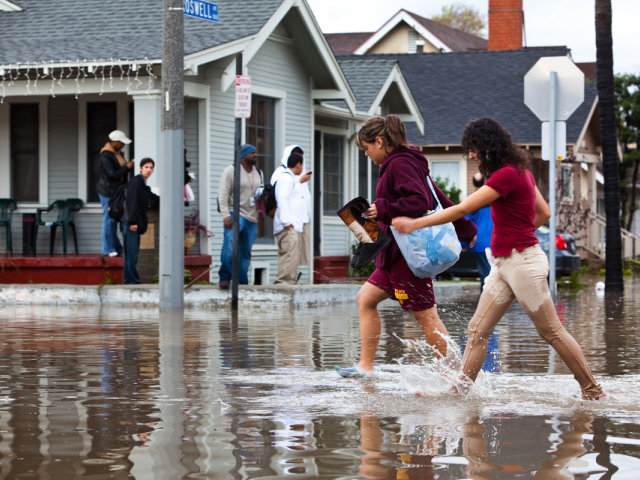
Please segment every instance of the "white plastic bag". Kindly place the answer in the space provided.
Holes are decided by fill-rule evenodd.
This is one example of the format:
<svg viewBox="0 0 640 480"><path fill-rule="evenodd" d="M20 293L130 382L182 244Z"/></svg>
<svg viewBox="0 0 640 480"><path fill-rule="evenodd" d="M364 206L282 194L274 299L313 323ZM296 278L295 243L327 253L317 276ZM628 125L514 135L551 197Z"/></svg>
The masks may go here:
<svg viewBox="0 0 640 480"><path fill-rule="evenodd" d="M409 234L398 233L396 229L391 227L392 232L402 254L412 272L419 278L433 277L446 270L458 261L462 249L454 227L452 223L442 225L422 228ZM444 210L438 200L430 178L426 178L436 203L436 209L431 214Z"/></svg>

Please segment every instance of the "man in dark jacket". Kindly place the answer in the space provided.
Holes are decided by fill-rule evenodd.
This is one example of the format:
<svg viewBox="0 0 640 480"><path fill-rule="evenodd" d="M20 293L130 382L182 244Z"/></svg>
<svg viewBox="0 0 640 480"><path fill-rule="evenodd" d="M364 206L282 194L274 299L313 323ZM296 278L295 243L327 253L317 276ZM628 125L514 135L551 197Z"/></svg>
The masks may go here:
<svg viewBox="0 0 640 480"><path fill-rule="evenodd" d="M154 171L155 163L151 158L144 158L140 163L140 174L134 177L126 187L124 210L122 221L123 225L124 247L124 266L123 270L124 284L141 284L137 268L140 245L140 236L146 232L148 227L147 208L159 205L159 197L151 192L147 184L148 179Z"/></svg>
<svg viewBox="0 0 640 480"><path fill-rule="evenodd" d="M129 172L133 169L134 161L126 162L121 153L122 147L132 142L122 131L116 130L109 134L109 140L100 152L99 163L100 176L97 186L97 190L101 202L103 213L102 238L102 255L114 257L122 254L122 246L117 236L117 222L108 215L108 203L110 199L121 185L127 182Z"/></svg>

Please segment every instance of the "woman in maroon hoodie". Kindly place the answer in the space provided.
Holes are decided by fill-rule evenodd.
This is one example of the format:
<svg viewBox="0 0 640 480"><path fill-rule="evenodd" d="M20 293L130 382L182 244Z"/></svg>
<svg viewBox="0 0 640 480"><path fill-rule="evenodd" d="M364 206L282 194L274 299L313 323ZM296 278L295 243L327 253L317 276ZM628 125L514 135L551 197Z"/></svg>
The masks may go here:
<svg viewBox="0 0 640 480"><path fill-rule="evenodd" d="M357 295L361 336L361 354L359 363L353 368L334 367L342 377L361 377L371 373L381 332L381 321L377 308L378 304L389 298L397 300L403 310L411 311L418 322L423 328L428 342L437 357L446 358L448 332L438 316L431 278L421 279L414 275L403 258L390 230L393 218L400 216L415 218L421 217L436 207L432 194L426 182L429 171L427 159L416 147L408 145L405 127L397 115L389 115L385 117L372 117L363 124L356 137L356 145L377 165L381 165L376 194L377 199L365 214L367 218L376 219L381 229L391 237L391 242L375 259L376 269ZM461 241L470 242L474 240L477 229L472 221L462 218L453 223ZM445 208L455 205L435 186L439 202Z"/></svg>

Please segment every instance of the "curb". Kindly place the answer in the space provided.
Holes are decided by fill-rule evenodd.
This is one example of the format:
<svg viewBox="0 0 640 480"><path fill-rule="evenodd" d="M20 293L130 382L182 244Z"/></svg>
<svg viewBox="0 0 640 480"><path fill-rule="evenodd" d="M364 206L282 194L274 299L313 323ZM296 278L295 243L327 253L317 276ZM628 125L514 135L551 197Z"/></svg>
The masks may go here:
<svg viewBox="0 0 640 480"><path fill-rule="evenodd" d="M79 306L83 305L100 306L133 306L156 307L159 302L159 290L157 285L133 285L129 286L117 285L86 286L64 285L0 285L0 305L54 305ZM241 307L261 308L284 307L295 308L347 304L355 304L357 292L361 289L361 284L324 284L295 286L281 285L259 286L239 286L239 303ZM231 292L212 285L195 285L185 292L185 308L215 308L231 306ZM479 293L478 283L444 283L434 282L434 288L437 302L450 302L477 297Z"/></svg>

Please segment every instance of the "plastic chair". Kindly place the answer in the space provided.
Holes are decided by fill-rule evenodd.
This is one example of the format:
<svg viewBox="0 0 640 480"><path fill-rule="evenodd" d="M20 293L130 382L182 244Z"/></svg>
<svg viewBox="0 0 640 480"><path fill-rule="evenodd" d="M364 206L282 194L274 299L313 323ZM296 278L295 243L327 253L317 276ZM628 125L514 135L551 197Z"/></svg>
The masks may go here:
<svg viewBox="0 0 640 480"><path fill-rule="evenodd" d="M71 228L73 234L75 253L78 254L77 236L74 219L75 212L79 211L83 205L82 199L72 198L65 200L55 200L47 209L36 209L36 219L33 249L35 255L38 230L38 226L44 226L51 227L50 244L50 255L52 255L54 247L56 230L58 226L62 226L63 242L63 254L67 255L67 242L68 228ZM58 215L56 221L52 222L44 222L41 217L43 213L52 211L56 206L58 209Z"/></svg>
<svg viewBox="0 0 640 480"><path fill-rule="evenodd" d="M7 253L12 254L12 240L11 227L12 215L13 211L17 209L17 203L11 199L4 198L0 200L0 226L6 226L6 249Z"/></svg>

